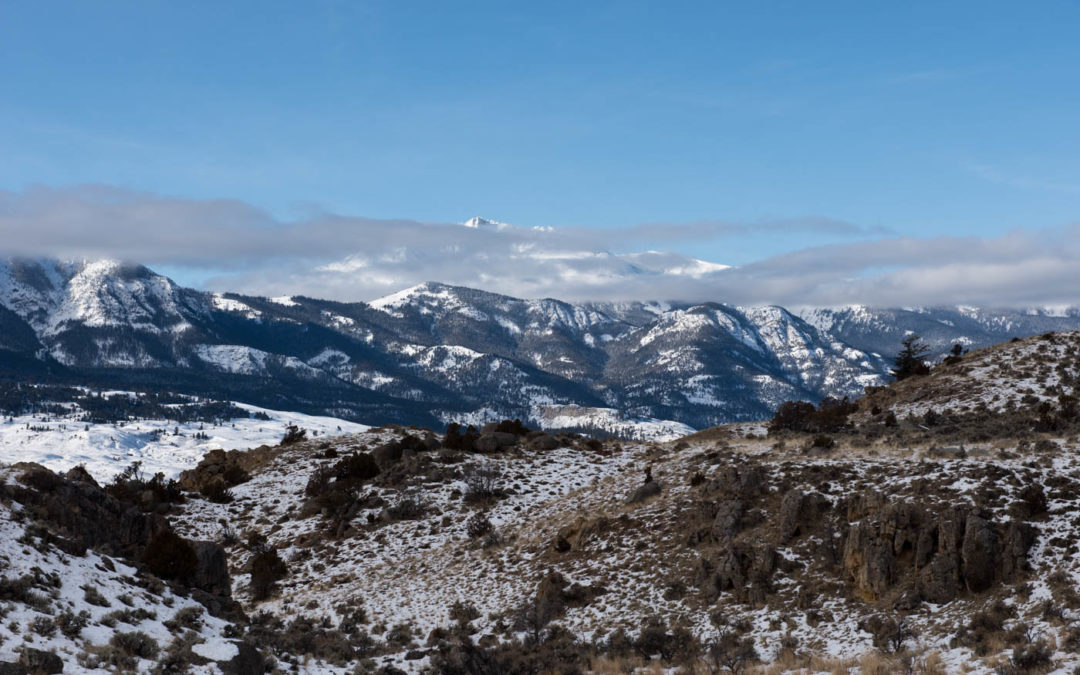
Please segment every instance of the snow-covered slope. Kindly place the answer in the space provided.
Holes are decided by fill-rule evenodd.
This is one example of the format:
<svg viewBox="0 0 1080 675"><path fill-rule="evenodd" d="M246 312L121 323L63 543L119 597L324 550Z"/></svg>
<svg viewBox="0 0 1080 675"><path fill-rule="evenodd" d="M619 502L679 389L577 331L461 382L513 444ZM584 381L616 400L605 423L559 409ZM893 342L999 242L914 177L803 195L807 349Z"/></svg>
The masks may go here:
<svg viewBox="0 0 1080 675"><path fill-rule="evenodd" d="M784 400L861 395L865 386L883 383L890 359L906 334L921 333L940 354L956 342L974 347L1018 335L1080 327L1080 313L1060 308L1030 312L991 312L974 308L883 310L863 308L803 309L798 315L778 307L735 307L714 303L570 303L555 299L524 299L434 282L420 284L369 303L339 303L292 295L268 298L187 290L143 267L116 263L9 260L0 263L0 363L19 377L57 377L69 383L131 389L166 385L173 391L373 423L389 422L435 426L451 421L529 418L540 405L615 409L621 418L660 420L700 428L724 422L766 418ZM650 265L687 274L722 272L649 254ZM496 230L504 225L478 219L469 228Z"/></svg>
<svg viewBox="0 0 1080 675"><path fill-rule="evenodd" d="M1080 395L1080 331L1054 333L1014 340L969 352L938 365L926 376L910 378L893 384L887 389L874 391L859 403L864 414L876 407L881 415L890 412L899 418L911 416L922 418L929 413L940 415L947 419L991 411L997 413L1011 412L1018 415L1045 416L1047 426L1053 426L1057 408L1064 407L1066 416L1080 415L1075 404Z"/></svg>
<svg viewBox="0 0 1080 675"><path fill-rule="evenodd" d="M7 589L28 585L22 593L4 597L4 620L0 625L0 661L8 672L28 672L10 668L10 664L19 662L27 649L55 655L66 672L107 674L129 667L131 672L150 672L169 648L189 653L196 662L186 672L211 674L223 672L219 663L233 660L239 652L235 642L226 638L231 622L209 615L202 605L171 590L159 581L153 591L145 578L140 578L136 568L90 550L82 555L73 555L54 547L28 521L19 503L0 504L0 566ZM0 468L0 482L13 483L20 472Z"/></svg>

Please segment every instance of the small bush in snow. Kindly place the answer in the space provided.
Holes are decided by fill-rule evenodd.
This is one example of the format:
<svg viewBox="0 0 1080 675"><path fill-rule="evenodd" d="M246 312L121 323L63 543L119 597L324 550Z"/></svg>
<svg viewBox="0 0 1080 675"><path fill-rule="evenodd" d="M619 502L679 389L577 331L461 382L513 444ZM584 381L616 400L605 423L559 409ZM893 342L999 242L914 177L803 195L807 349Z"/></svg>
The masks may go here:
<svg viewBox="0 0 1080 675"><path fill-rule="evenodd" d="M467 503L488 503L506 494L501 486L502 480L502 473L498 467L488 464L473 464L464 469L464 480L466 484L464 499Z"/></svg>
<svg viewBox="0 0 1080 675"><path fill-rule="evenodd" d="M96 587L88 585L81 587L84 591L84 600L89 604L101 607L109 607L110 605L109 601L100 593Z"/></svg>
<svg viewBox="0 0 1080 675"><path fill-rule="evenodd" d="M407 520L414 520L423 516L426 510L425 506L414 493L406 492L401 494L396 503L385 509L385 516L394 521Z"/></svg>
<svg viewBox="0 0 1080 675"><path fill-rule="evenodd" d="M301 442L307 439L307 430L294 425L289 425L286 430L286 432L281 441L280 445L289 445Z"/></svg>
<svg viewBox="0 0 1080 675"><path fill-rule="evenodd" d="M36 576L29 574L14 579L0 578L0 600L12 601L24 604L37 611L46 612L50 604L49 599L43 594L33 588Z"/></svg>
<svg viewBox="0 0 1080 675"><path fill-rule="evenodd" d="M201 606L188 606L177 611L173 618L164 622L164 625L172 631L177 632L184 628L197 630L202 624L201 618L204 611Z"/></svg>
<svg viewBox="0 0 1080 675"><path fill-rule="evenodd" d="M90 615L87 610L83 610L76 614L70 610L66 610L57 615L56 622L62 634L69 639L76 639L81 633L82 629L89 625Z"/></svg>
<svg viewBox="0 0 1080 675"><path fill-rule="evenodd" d="M56 632L57 627L54 619L46 616L37 616L31 623L31 627L34 633L46 638L52 637Z"/></svg>
<svg viewBox="0 0 1080 675"><path fill-rule="evenodd" d="M157 656L159 649L157 642L146 633L139 631L115 633L108 644L131 656L143 659L151 659Z"/></svg>
<svg viewBox="0 0 1080 675"><path fill-rule="evenodd" d="M494 528L491 522L484 513L480 512L470 517L466 523L466 531L469 537L473 539L477 539L493 531Z"/></svg>

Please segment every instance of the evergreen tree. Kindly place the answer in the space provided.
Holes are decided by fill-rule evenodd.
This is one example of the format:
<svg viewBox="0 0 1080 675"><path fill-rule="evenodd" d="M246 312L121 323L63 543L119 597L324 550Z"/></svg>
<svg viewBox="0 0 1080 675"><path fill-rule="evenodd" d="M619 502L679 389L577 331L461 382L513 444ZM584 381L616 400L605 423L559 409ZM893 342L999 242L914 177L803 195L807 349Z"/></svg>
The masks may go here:
<svg viewBox="0 0 1080 675"><path fill-rule="evenodd" d="M898 381L914 376L927 375L930 371L930 366L924 361L931 348L917 335L911 335L902 340L902 349L894 359L895 366L889 373Z"/></svg>

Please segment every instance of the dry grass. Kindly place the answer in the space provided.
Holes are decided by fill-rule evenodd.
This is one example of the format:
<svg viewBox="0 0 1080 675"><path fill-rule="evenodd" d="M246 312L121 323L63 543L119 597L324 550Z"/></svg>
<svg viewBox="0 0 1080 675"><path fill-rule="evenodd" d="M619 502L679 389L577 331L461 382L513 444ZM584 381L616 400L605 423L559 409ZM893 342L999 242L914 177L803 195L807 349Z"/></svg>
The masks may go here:
<svg viewBox="0 0 1080 675"><path fill-rule="evenodd" d="M666 672L664 668L659 662L649 661L639 657L626 657L622 658L602 657L592 661L591 668L588 672L600 675L623 675L627 674L642 675L661 675Z"/></svg>
<svg viewBox="0 0 1080 675"><path fill-rule="evenodd" d="M877 651L872 651L855 658L831 658L808 654L783 653L778 659L770 663L756 666L747 671L749 675L818 675L822 673L833 675L850 675L855 672L861 675L892 675L903 672L909 672L915 675L947 675L947 670L938 651L931 651L919 654L887 655Z"/></svg>

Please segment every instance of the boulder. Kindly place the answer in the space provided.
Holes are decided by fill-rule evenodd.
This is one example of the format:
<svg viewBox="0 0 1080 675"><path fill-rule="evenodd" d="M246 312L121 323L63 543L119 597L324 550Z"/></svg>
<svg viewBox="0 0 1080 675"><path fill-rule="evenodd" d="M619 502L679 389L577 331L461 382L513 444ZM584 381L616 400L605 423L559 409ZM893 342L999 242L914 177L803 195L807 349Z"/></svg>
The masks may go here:
<svg viewBox="0 0 1080 675"><path fill-rule="evenodd" d="M569 585L565 578L558 572L549 572L539 584L535 598L536 618L541 625L545 625L560 616L565 610L567 603L563 592Z"/></svg>
<svg viewBox="0 0 1080 675"><path fill-rule="evenodd" d="M745 507L742 501L737 499L726 499L719 502L718 509L711 528L712 535L715 540L722 543L728 543L738 534L741 520L745 511Z"/></svg>
<svg viewBox="0 0 1080 675"><path fill-rule="evenodd" d="M93 487L100 487L96 481L82 465L78 465L67 471L64 475L65 479L74 483L82 483L87 484Z"/></svg>
<svg viewBox="0 0 1080 675"><path fill-rule="evenodd" d="M402 459L403 452L403 448L401 444L394 442L390 442L377 447L370 453L377 465L383 470L395 464Z"/></svg>
<svg viewBox="0 0 1080 675"><path fill-rule="evenodd" d="M263 675L269 671L268 665L260 652L248 642L234 642L239 651L230 661L218 664L221 670L225 675Z"/></svg>
<svg viewBox="0 0 1080 675"><path fill-rule="evenodd" d="M845 543L842 560L843 566L854 582L857 593L867 601L874 601L887 591L893 582L895 571L893 553L891 543L879 538L870 524L865 521L861 521L850 526Z"/></svg>
<svg viewBox="0 0 1080 675"><path fill-rule="evenodd" d="M561 445L558 439L551 435L546 433L541 433L528 439L528 446L530 449L544 451L557 449Z"/></svg>
<svg viewBox="0 0 1080 675"><path fill-rule="evenodd" d="M737 593L741 592L745 586L746 580L739 557L736 551L730 548L723 552L717 562L715 573L716 590L720 591L731 590Z"/></svg>
<svg viewBox="0 0 1080 675"><path fill-rule="evenodd" d="M1025 522L1013 519L1009 524L1004 537L1004 542L1000 564L1002 579L1007 581L1011 580L1029 568L1028 552L1037 538L1037 533L1033 526Z"/></svg>
<svg viewBox="0 0 1080 675"><path fill-rule="evenodd" d="M921 569L931 562L937 547L937 528L933 526L924 526L919 529L916 540L915 551L915 568Z"/></svg>
<svg viewBox="0 0 1080 675"><path fill-rule="evenodd" d="M556 552L563 553L569 552L572 547L570 542L567 537L560 533L555 538L553 544L553 548Z"/></svg>
<svg viewBox="0 0 1080 675"><path fill-rule="evenodd" d="M662 487L655 481L651 481L641 485L632 492L628 500L628 504L635 504L643 502L662 493Z"/></svg>
<svg viewBox="0 0 1080 675"><path fill-rule="evenodd" d="M717 477L710 480L707 488L709 492L717 492L747 500L759 495L767 484L764 476L758 467L751 465L737 466L729 465L717 472Z"/></svg>
<svg viewBox="0 0 1080 675"><path fill-rule="evenodd" d="M491 431L483 433L475 442L474 447L478 452L489 453L493 452L516 445L519 439L515 434L504 432Z"/></svg>
<svg viewBox="0 0 1080 675"><path fill-rule="evenodd" d="M781 502L779 517L779 540L781 544L785 544L794 536L800 532L804 517L804 512L807 502L806 495L800 490L796 488L789 491L785 494Z"/></svg>
<svg viewBox="0 0 1080 675"><path fill-rule="evenodd" d="M476 452L485 453L493 453L498 451L499 447L498 443L493 433L484 433L475 441L473 446Z"/></svg>
<svg viewBox="0 0 1080 675"><path fill-rule="evenodd" d="M427 430L423 436L422 443L424 450L431 452L438 450L441 446L441 442L435 434Z"/></svg>
<svg viewBox="0 0 1080 675"><path fill-rule="evenodd" d="M204 492L211 482L225 481L226 488L241 483L248 479L250 473L255 469L266 464L281 452L281 448L263 445L250 450L233 450L227 451L216 449L209 451L195 468L181 472L178 482L181 489L190 492Z"/></svg>
<svg viewBox="0 0 1080 675"><path fill-rule="evenodd" d="M55 653L36 649L28 647L24 647L20 657L19 664L23 666L29 675L49 675L63 672L64 668L64 663L60 656Z"/></svg>

